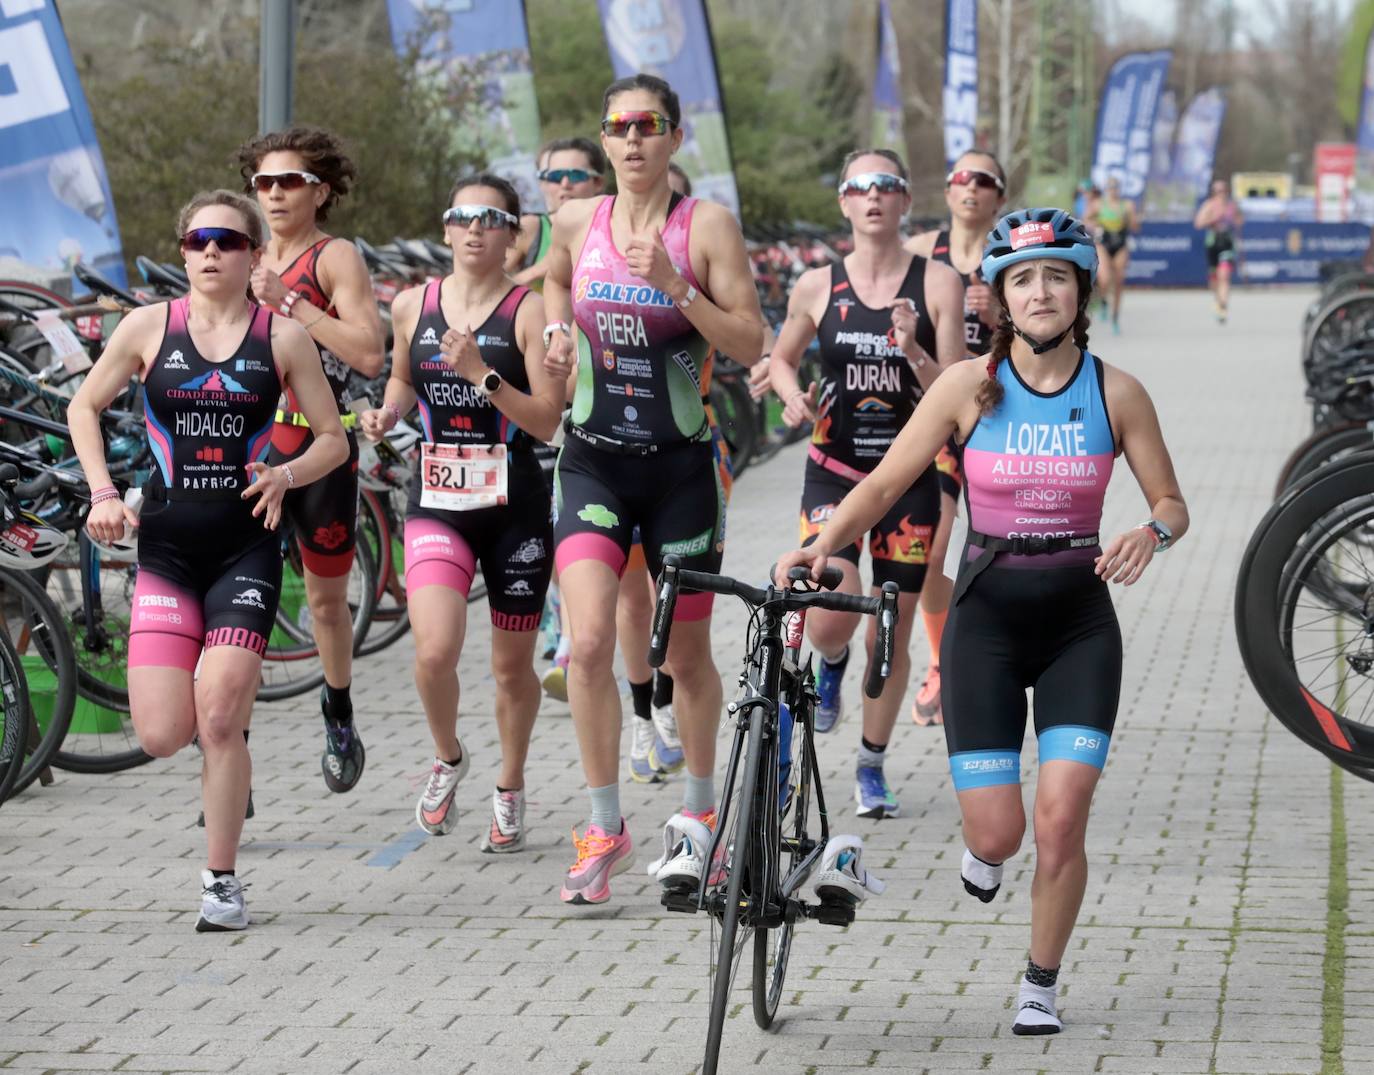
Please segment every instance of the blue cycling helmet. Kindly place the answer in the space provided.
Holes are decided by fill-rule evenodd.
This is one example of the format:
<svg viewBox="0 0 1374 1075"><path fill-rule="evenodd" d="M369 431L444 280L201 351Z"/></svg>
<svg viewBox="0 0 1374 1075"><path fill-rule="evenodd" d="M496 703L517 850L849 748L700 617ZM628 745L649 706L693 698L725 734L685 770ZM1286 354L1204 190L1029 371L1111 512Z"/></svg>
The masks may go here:
<svg viewBox="0 0 1374 1075"><path fill-rule="evenodd" d="M981 269L984 278L991 287L1001 272L1016 263L1037 258L1053 258L1069 261L1086 271L1091 282L1095 281L1098 260L1095 243L1082 223L1063 209L1048 207L1016 210L1004 215L988 234Z"/></svg>

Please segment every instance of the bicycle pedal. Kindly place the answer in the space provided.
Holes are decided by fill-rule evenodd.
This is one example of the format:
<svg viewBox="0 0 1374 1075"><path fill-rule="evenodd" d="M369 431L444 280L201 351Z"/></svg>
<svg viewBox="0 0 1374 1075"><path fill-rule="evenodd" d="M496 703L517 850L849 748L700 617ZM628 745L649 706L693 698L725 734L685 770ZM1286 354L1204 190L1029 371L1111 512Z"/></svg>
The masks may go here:
<svg viewBox="0 0 1374 1075"><path fill-rule="evenodd" d="M821 924L840 926L848 926L854 922L857 902L849 898L835 896L823 898L815 910L814 916Z"/></svg>
<svg viewBox="0 0 1374 1075"><path fill-rule="evenodd" d="M682 913L694 913L698 910L697 901L697 892L695 887L674 886L664 888L661 895L661 903L667 910Z"/></svg>

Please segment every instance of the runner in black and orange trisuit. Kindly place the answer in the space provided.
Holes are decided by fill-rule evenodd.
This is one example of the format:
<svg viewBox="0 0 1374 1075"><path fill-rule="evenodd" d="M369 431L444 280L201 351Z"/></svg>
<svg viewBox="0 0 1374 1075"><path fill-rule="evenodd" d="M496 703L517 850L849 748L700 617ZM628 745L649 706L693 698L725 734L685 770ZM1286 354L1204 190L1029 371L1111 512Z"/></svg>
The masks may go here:
<svg viewBox="0 0 1374 1075"><path fill-rule="evenodd" d="M786 319L772 351L771 384L785 403L784 419L789 425L814 420L801 501L801 534L808 543L822 532L835 505L880 461L916 405L941 372L963 357L963 282L951 268L903 250L900 225L911 204L905 164L889 150L851 152L841 172L838 202L853 231L854 251L837 264L808 271L793 288ZM899 805L885 778L883 762L909 672L911 626L939 516L940 495L936 469L930 466L868 535L875 591L888 580L902 589L894 669L881 698L864 700L855 794L860 817L896 816ZM813 611L807 618L808 635L819 654L817 732L830 731L842 714L840 687L858 614ZM801 387L797 375L800 359L812 338L819 338L822 374L820 386ZM861 593L859 542L838 551L847 592ZM871 648L876 628L870 627L866 646Z"/></svg>

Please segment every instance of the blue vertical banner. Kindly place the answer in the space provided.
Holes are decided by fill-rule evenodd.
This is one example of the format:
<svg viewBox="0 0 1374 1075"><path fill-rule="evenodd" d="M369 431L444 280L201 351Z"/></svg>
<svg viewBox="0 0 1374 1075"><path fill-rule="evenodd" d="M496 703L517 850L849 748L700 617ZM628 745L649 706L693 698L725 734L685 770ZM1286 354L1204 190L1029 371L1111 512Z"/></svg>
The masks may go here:
<svg viewBox="0 0 1374 1075"><path fill-rule="evenodd" d="M1199 200L1205 196L1212 180L1217 146L1226 110L1226 98L1222 88L1213 87L1197 93L1186 107L1179 122L1175 148L1172 186L1177 190L1186 216L1191 217Z"/></svg>
<svg viewBox="0 0 1374 1075"><path fill-rule="evenodd" d="M457 144L466 151L484 159L488 169L509 179L517 188L526 209L542 206L535 159L540 141L540 123L531 65L524 0L387 0L394 46L401 56L415 55L420 69L440 82L451 78L459 90L476 83L481 104L478 108L466 107L453 133Z"/></svg>
<svg viewBox="0 0 1374 1075"><path fill-rule="evenodd" d="M945 25L946 33L945 73L942 103L943 107L944 141L947 166L951 167L957 158L974 147L978 112L978 17L977 0L947 0Z"/></svg>
<svg viewBox="0 0 1374 1075"><path fill-rule="evenodd" d="M642 72L655 75L667 81L680 98L684 139L677 160L692 180L694 194L726 205L738 216L739 204L710 27L704 0L598 0L615 78L624 78Z"/></svg>
<svg viewBox="0 0 1374 1075"><path fill-rule="evenodd" d="M58 275L78 260L91 264L123 285L127 283L113 199L93 124L60 19L52 0L0 0L0 213L0 276L10 258Z"/></svg>
<svg viewBox="0 0 1374 1075"><path fill-rule="evenodd" d="M1116 60L1104 81L1097 118L1096 141L1092 178L1097 186L1104 187L1111 177L1120 181L1122 197L1139 201L1144 194L1151 167L1155 114L1172 57L1171 49L1158 51L1129 53Z"/></svg>
<svg viewBox="0 0 1374 1075"><path fill-rule="evenodd" d="M1374 32L1371 32L1366 48L1358 126L1355 139L1356 149L1355 211L1360 218L1368 222L1374 222Z"/></svg>
<svg viewBox="0 0 1374 1075"><path fill-rule="evenodd" d="M878 148L893 149L905 158L906 152L899 57L889 0L880 0L878 11L878 40L873 88L873 130L871 145Z"/></svg>
<svg viewBox="0 0 1374 1075"><path fill-rule="evenodd" d="M1178 118L1177 97L1173 90L1167 89L1160 95L1153 126L1151 160L1146 192L1145 214L1152 217L1159 216L1164 207L1163 198L1173 170L1174 139Z"/></svg>

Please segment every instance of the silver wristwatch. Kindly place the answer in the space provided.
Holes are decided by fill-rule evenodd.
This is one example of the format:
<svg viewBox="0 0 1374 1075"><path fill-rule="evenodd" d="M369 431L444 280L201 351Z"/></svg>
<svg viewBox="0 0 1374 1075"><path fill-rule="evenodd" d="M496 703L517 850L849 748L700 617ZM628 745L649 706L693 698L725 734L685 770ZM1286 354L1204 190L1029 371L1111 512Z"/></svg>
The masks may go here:
<svg viewBox="0 0 1374 1075"><path fill-rule="evenodd" d="M1152 518L1141 524L1138 528L1150 530L1155 536L1157 544L1154 552L1162 552L1170 548L1173 538L1173 533L1164 523Z"/></svg>

